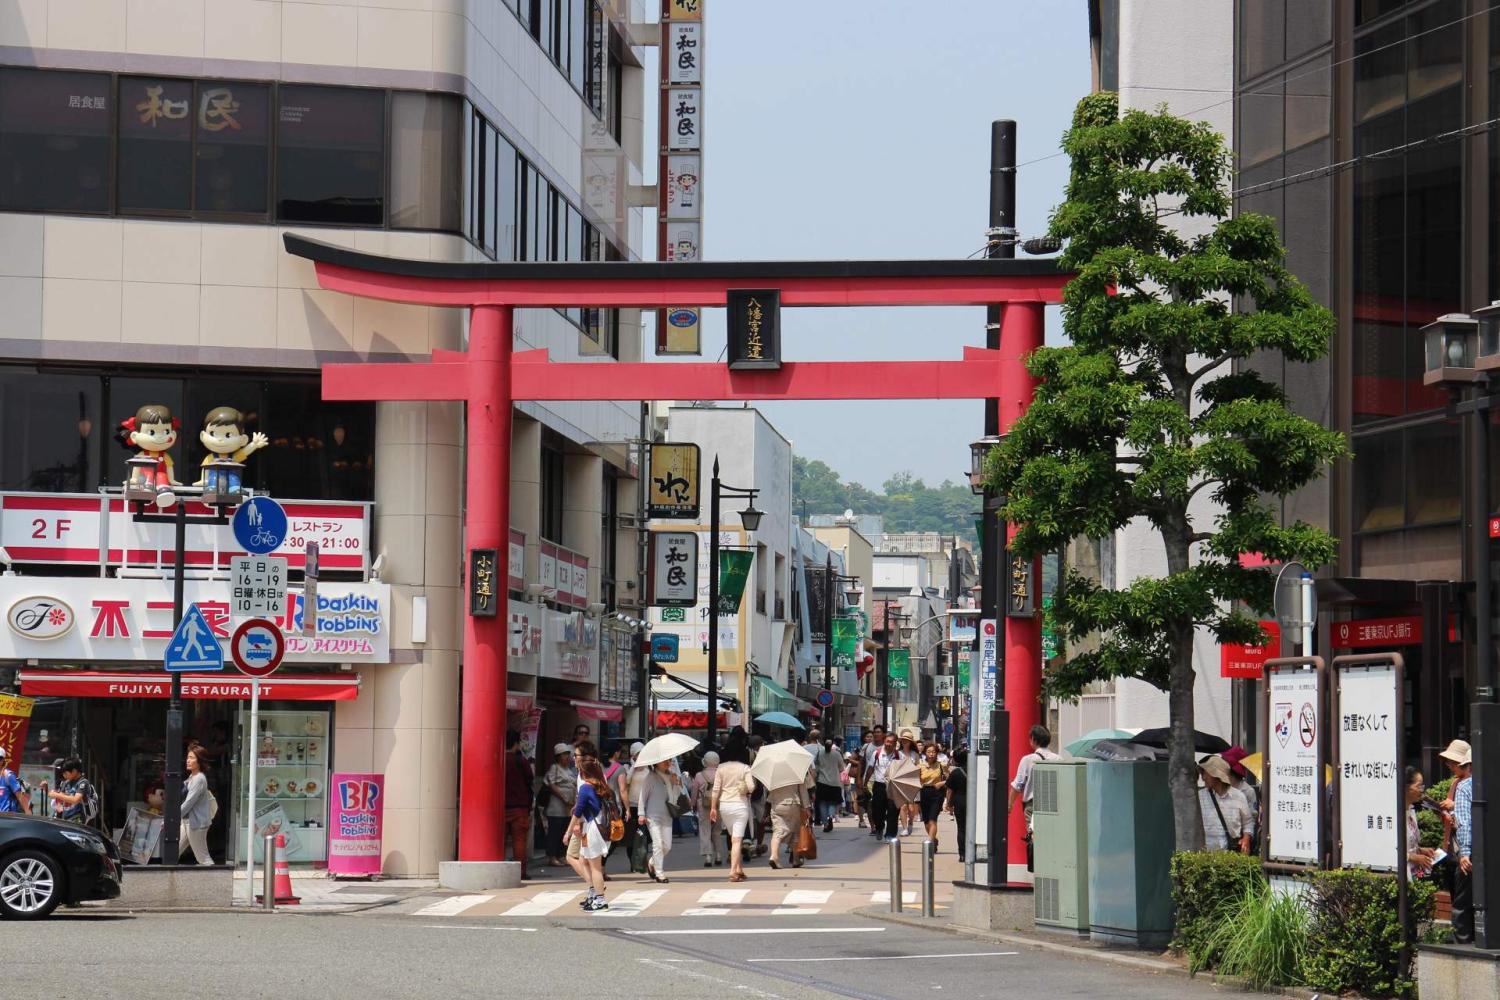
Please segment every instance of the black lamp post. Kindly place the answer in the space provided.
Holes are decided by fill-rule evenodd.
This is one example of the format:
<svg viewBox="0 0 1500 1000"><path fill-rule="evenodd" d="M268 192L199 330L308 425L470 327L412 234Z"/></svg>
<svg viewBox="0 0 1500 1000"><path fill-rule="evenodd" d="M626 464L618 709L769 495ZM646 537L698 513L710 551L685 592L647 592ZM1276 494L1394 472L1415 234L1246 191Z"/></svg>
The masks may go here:
<svg viewBox="0 0 1500 1000"><path fill-rule="evenodd" d="M758 490L724 485L719 478L719 459L715 456L711 481L709 583L709 602L707 716L706 741L714 744L717 730L719 579L719 541L721 498L728 497L748 500L748 506L740 512L740 523L747 532L755 533L764 514L753 506Z"/></svg>

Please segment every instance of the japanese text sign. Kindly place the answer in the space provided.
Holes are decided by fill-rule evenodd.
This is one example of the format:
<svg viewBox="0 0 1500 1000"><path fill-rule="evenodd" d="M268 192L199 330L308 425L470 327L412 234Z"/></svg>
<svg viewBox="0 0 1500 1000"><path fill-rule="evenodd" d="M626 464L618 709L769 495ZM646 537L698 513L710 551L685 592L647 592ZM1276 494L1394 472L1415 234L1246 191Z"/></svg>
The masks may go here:
<svg viewBox="0 0 1500 1000"><path fill-rule="evenodd" d="M1399 859L1398 823L1405 823L1396 806L1402 779L1399 758L1399 742L1403 726L1398 698L1397 671L1393 664L1341 666L1338 671L1335 717L1338 765L1335 773L1340 826L1340 864L1344 867L1359 867L1387 871L1394 870Z"/></svg>
<svg viewBox="0 0 1500 1000"><path fill-rule="evenodd" d="M656 519L697 519L700 507L700 479L701 453L698 445L690 443L656 443L650 447L647 516Z"/></svg>
<svg viewBox="0 0 1500 1000"><path fill-rule="evenodd" d="M469 613L471 617L495 617L498 612L500 593L498 573L498 550L490 548L476 548L470 550L468 582L469 598Z"/></svg>
<svg viewBox="0 0 1500 1000"><path fill-rule="evenodd" d="M781 366L780 317L780 295L778 289L759 290L731 289L726 292L728 335L728 365L731 370L778 370Z"/></svg>
<svg viewBox="0 0 1500 1000"><path fill-rule="evenodd" d="M649 583L650 605L656 607L693 607L697 602L698 535L693 532L653 532L651 536L651 560L649 564Z"/></svg>
<svg viewBox="0 0 1500 1000"><path fill-rule="evenodd" d="M16 695L0 694L0 749L4 750L11 767L17 767L24 747L35 699Z"/></svg>
<svg viewBox="0 0 1500 1000"><path fill-rule="evenodd" d="M367 875L380 873L382 869L383 808L384 774L334 772L332 776L328 844L328 870L330 874Z"/></svg>
<svg viewBox="0 0 1500 1000"><path fill-rule="evenodd" d="M1268 857L1276 861L1316 866L1320 864L1324 789L1321 745L1322 709L1319 671L1308 665L1280 665L1264 672L1267 682L1270 738L1265 752L1264 793L1267 811L1266 829Z"/></svg>
<svg viewBox="0 0 1500 1000"><path fill-rule="evenodd" d="M1422 617L1414 615L1388 618L1366 619L1335 623L1330 626L1331 644L1334 648L1389 648L1412 645L1420 645L1423 639Z"/></svg>
<svg viewBox="0 0 1500 1000"><path fill-rule="evenodd" d="M1280 626L1276 621L1264 620L1258 623L1268 638L1264 645L1250 645L1227 643L1220 645L1221 677L1236 679L1258 679L1262 677L1266 661L1276 656L1280 647Z"/></svg>

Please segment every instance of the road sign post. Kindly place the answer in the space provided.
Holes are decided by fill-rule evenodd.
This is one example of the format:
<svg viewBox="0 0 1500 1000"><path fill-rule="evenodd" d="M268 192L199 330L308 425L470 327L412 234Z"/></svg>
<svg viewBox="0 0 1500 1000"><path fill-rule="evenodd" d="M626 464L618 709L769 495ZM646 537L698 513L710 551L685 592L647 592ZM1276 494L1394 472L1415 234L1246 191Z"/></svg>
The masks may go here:
<svg viewBox="0 0 1500 1000"><path fill-rule="evenodd" d="M284 655L284 638L273 622L258 618L245 621L236 628L230 643L231 656L237 668L251 678L251 703L249 728L247 736L249 765L246 828L246 870L247 904L254 905L253 863L254 859L256 802L258 782L260 680L277 669Z"/></svg>

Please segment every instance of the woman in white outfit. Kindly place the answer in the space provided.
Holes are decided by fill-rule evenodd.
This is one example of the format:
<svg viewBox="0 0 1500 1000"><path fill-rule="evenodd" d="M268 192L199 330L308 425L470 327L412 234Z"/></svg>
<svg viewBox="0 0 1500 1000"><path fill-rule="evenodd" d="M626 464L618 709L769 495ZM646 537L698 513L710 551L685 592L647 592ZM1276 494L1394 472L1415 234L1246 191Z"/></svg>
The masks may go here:
<svg viewBox="0 0 1500 1000"><path fill-rule="evenodd" d="M639 817L638 824L650 830L651 852L646 874L655 882L666 883L670 881L665 875L665 856L671 850L672 836L672 819L667 803L676 801L682 790L681 778L673 771L671 759L637 769L644 773L637 785L635 805Z"/></svg>
<svg viewBox="0 0 1500 1000"><path fill-rule="evenodd" d="M214 864L207 846L207 835L217 809L216 803L211 795L202 762L205 753L202 746L195 743L189 748L186 758L186 765L189 776L183 787L183 796L180 809L182 817L180 843L190 846L197 863L205 866Z"/></svg>
<svg viewBox="0 0 1500 1000"><path fill-rule="evenodd" d="M711 819L710 792L720 760L718 752L708 751L702 757L703 768L692 779L690 786L690 799L698 820L698 831L699 847L705 868L723 863L719 839L722 827Z"/></svg>
<svg viewBox="0 0 1500 1000"><path fill-rule="evenodd" d="M747 880L742 863L744 839L750 827L751 815L750 797L755 785L747 762L748 750L742 740L725 747L724 760L717 769L710 791L710 822L721 824L730 837L730 882L741 882Z"/></svg>

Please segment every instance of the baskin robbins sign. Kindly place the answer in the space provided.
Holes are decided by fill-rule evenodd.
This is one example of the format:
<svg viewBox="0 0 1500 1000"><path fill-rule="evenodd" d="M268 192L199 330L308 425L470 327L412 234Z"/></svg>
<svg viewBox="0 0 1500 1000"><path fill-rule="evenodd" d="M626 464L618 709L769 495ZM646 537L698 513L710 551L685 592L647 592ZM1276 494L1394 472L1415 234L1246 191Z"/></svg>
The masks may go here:
<svg viewBox="0 0 1500 1000"><path fill-rule="evenodd" d="M164 580L0 576L0 605L6 622L0 629L0 660L64 661L69 663L110 662L160 662L174 628L172 583ZM304 636L305 604L301 591L289 592L286 613L276 622L286 636L287 663L387 663L390 657L390 587L384 583L321 583L316 596L317 632L312 637ZM228 581L186 581L184 601L198 606L214 635L226 648L233 631Z"/></svg>
<svg viewBox="0 0 1500 1000"><path fill-rule="evenodd" d="M379 875L382 869L383 807L383 774L335 772L332 777L332 793L327 860L329 873L335 875Z"/></svg>

